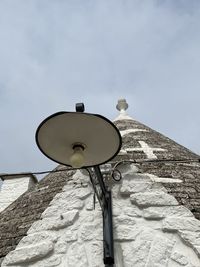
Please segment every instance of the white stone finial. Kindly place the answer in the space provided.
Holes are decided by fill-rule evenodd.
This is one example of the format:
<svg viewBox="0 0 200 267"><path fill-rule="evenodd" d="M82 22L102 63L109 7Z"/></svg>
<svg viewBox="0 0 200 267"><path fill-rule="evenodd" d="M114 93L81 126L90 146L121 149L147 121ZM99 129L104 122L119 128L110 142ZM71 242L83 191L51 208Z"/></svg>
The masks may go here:
<svg viewBox="0 0 200 267"><path fill-rule="evenodd" d="M116 119L113 121L122 120L132 120L134 119L129 116L128 115L126 112L126 111L128 108L128 102L127 104L126 99L119 99L118 102L117 106L116 104L116 109L120 111L120 113Z"/></svg>
<svg viewBox="0 0 200 267"><path fill-rule="evenodd" d="M125 109L126 111L128 109L128 105L126 101L126 99L120 99L119 98L118 103L116 106L117 110L121 111L119 112L121 113L125 113Z"/></svg>

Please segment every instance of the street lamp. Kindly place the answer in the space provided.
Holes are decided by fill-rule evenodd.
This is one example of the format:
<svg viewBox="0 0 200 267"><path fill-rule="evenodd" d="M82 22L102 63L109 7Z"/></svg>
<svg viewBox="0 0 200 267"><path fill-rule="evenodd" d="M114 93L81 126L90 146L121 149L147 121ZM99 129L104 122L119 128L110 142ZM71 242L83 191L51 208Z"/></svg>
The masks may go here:
<svg viewBox="0 0 200 267"><path fill-rule="evenodd" d="M84 106L81 102L76 105L76 112L59 112L52 115L45 119L39 126L36 132L36 143L43 154L55 162L78 169L81 168L87 169L89 173L93 188L98 199L102 210L103 224L103 236L104 262L105 266L113 267L114 261L113 234L112 215L112 203L111 190L105 185L99 165L106 163L116 156L120 150L122 142L120 132L113 123L106 118L100 115L88 113L84 113Z"/></svg>

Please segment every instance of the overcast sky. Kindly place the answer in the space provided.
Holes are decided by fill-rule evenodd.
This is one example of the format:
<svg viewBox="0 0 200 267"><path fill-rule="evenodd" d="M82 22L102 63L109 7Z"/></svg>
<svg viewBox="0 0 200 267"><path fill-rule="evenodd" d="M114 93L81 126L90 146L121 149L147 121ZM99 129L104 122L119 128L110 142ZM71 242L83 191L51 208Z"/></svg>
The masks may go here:
<svg viewBox="0 0 200 267"><path fill-rule="evenodd" d="M43 156L35 144L35 132L37 127L42 120L51 114L61 110L74 110L75 103L84 102L88 112L99 113L111 119L115 118L118 113L115 108L118 98L126 98L129 104L128 113L136 119L173 139L194 151L200 154L200 105L200 0L195 0L145 0L42 0L0 0L0 154L0 173L46 170L51 169L57 165Z"/></svg>

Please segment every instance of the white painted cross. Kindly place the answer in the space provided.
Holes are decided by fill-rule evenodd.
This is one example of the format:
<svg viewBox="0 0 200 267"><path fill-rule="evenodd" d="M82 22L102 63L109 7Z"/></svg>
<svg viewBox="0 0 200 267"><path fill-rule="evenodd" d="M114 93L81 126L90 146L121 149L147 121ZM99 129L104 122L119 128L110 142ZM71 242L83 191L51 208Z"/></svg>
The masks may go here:
<svg viewBox="0 0 200 267"><path fill-rule="evenodd" d="M157 157L154 153L154 152L159 151L165 151L165 149L159 148L154 148L150 147L147 143L143 141L139 141L139 143L141 147L139 148L128 148L124 149L128 152L141 151L143 151L145 153L148 159L157 159Z"/></svg>
<svg viewBox="0 0 200 267"><path fill-rule="evenodd" d="M141 132L147 132L147 130L145 129L127 129L125 130L121 130L120 133L122 137L123 137L128 134L132 133ZM123 155L127 154L127 151L125 149L121 149L119 153L119 155Z"/></svg>

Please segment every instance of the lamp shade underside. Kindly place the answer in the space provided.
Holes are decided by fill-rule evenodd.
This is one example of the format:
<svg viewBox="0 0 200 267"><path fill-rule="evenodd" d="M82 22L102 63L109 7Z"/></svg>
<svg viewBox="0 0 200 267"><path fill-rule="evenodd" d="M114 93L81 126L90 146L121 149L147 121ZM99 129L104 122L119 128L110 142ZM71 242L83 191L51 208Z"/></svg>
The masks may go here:
<svg viewBox="0 0 200 267"><path fill-rule="evenodd" d="M121 135L115 125L103 116L99 115L77 112L60 112L52 115L43 121L39 126L36 132L36 142L42 153L52 160L63 165L71 166L70 159L74 151L72 147L76 144L82 144L84 148L84 156L85 162L83 167L89 167L102 164L112 159L119 151L121 147Z"/></svg>

